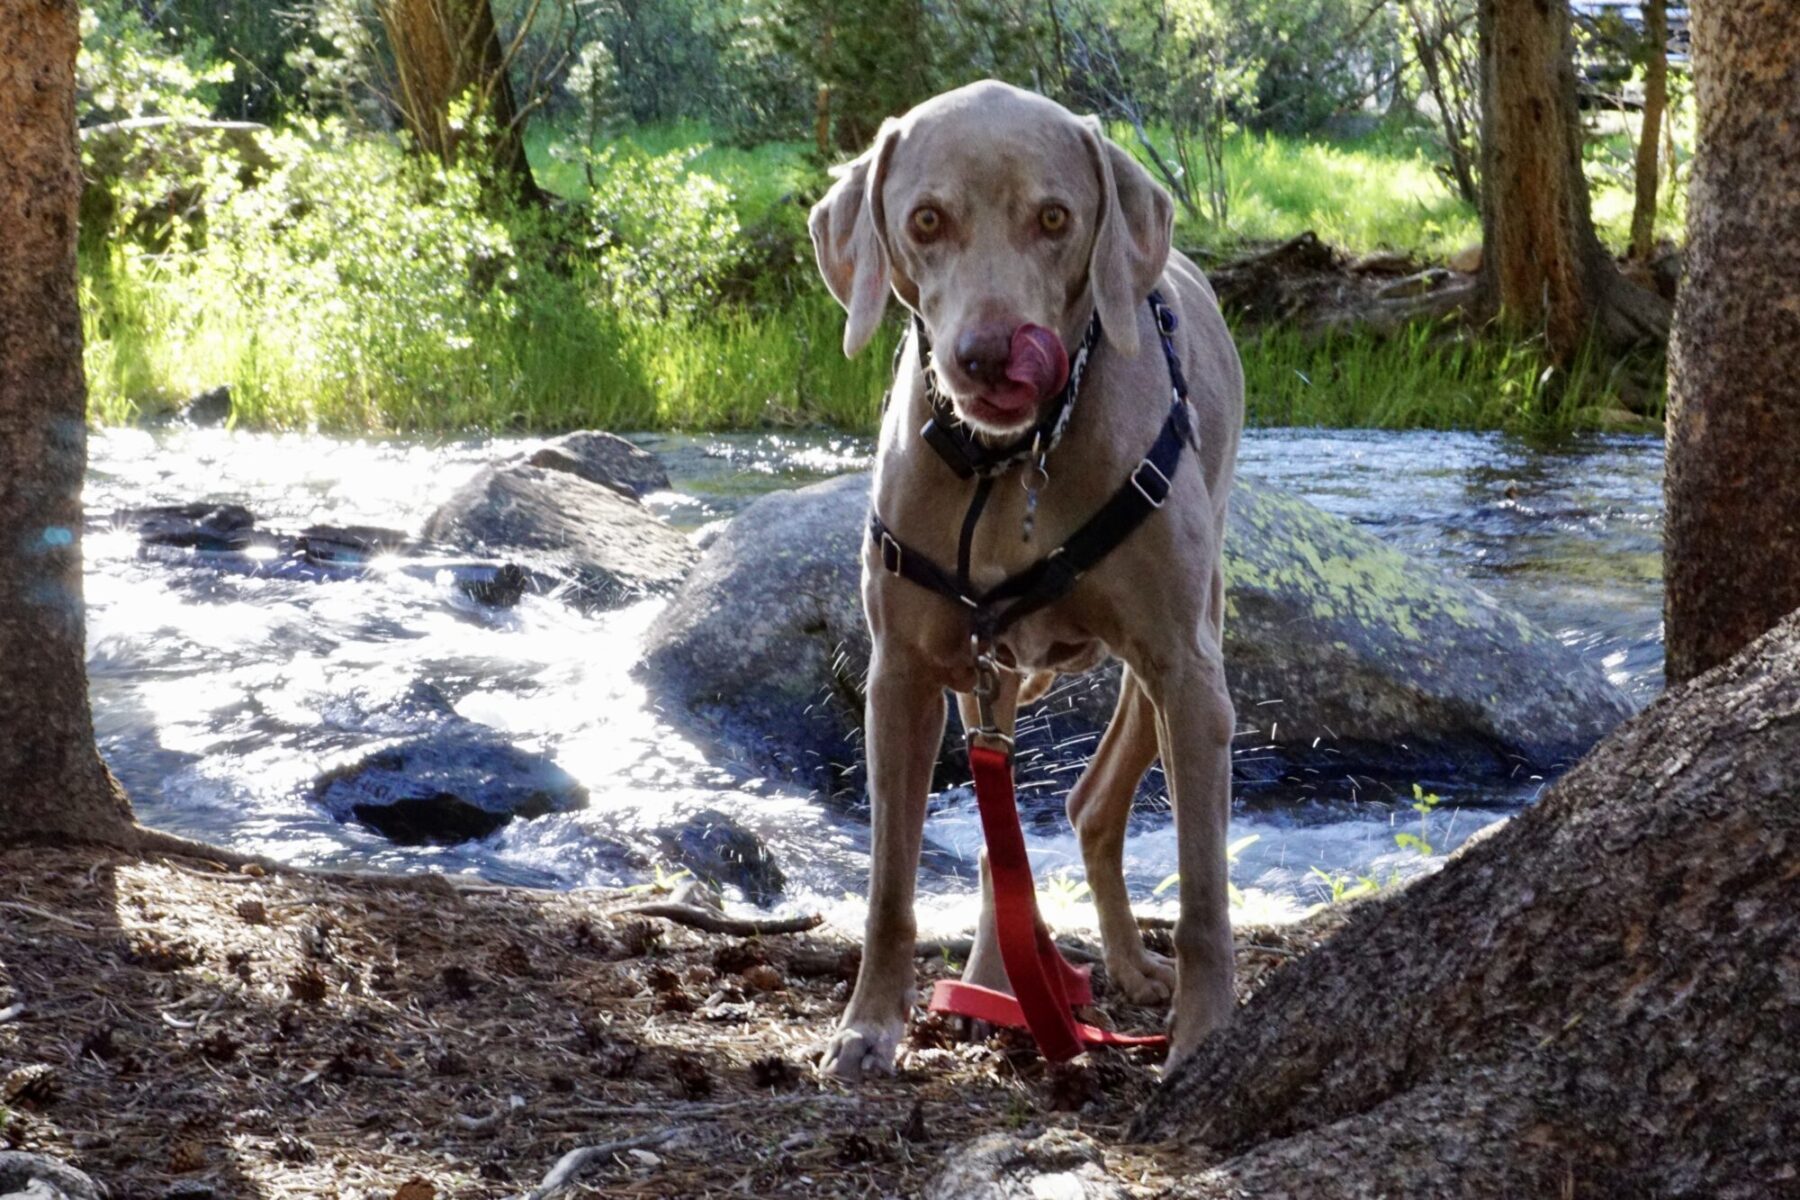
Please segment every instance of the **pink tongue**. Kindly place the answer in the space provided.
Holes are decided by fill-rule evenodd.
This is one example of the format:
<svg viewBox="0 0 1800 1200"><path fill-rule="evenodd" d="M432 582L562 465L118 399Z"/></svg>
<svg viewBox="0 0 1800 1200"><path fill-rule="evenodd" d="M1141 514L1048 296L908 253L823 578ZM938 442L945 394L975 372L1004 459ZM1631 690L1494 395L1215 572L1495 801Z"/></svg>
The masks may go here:
<svg viewBox="0 0 1800 1200"><path fill-rule="evenodd" d="M989 399L999 407L1013 410L1022 409L1058 392L1066 383L1069 367L1066 352L1060 338L1053 330L1027 323L1016 330L1011 341L1006 377L1015 386L999 390Z"/></svg>

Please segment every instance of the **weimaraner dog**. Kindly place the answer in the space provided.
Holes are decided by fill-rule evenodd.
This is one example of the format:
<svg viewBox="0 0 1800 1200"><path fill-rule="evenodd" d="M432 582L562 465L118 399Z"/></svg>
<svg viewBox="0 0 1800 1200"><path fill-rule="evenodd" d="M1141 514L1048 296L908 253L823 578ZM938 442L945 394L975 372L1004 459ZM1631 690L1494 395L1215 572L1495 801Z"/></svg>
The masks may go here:
<svg viewBox="0 0 1800 1200"><path fill-rule="evenodd" d="M847 314L844 349L854 355L872 338L892 292L913 315L879 438L873 492L877 534L865 539L861 590L873 640L865 719L873 822L872 871L862 967L846 1011L821 1060L823 1071L853 1081L869 1071L891 1072L914 998L914 894L928 790L946 719L944 689L955 691L966 728L977 723L970 607L900 574L900 556L967 567L963 579L979 592L1045 558L1142 471L1147 451L1179 409L1188 453L1176 462L1161 506L1060 597L1006 628L991 645L999 670L993 722L1010 736L1017 704L1037 698L1058 673L1088 669L1110 653L1124 663L1117 711L1067 803L1098 912L1108 979L1135 1003L1171 1002L1169 1066L1229 1019L1235 1007L1226 846L1234 714L1222 662L1222 540L1242 420L1242 367L1210 286L1195 265L1171 247L1171 198L1092 118L1080 119L1049 99L993 81L945 93L882 125L873 147L845 167L809 218L820 272ZM1121 865L1128 813L1138 782L1160 754L1174 807L1180 891L1174 965L1146 950L1132 916ZM921 430L935 417L977 453L1027 438L1025 462L1001 472L967 540L962 530L981 477L964 477ZM984 910L965 980L1006 989L991 913L992 890L984 885ZM1044 431L1040 412L1053 401L1069 405L1062 429ZM1170 403L1176 371L1189 383L1188 404Z"/></svg>

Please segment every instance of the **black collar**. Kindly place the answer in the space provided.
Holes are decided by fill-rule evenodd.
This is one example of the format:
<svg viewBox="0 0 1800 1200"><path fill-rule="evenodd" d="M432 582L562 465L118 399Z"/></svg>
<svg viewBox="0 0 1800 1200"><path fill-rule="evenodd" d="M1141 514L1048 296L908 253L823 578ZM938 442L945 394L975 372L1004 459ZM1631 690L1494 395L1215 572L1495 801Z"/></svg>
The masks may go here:
<svg viewBox="0 0 1800 1200"><path fill-rule="evenodd" d="M955 413L951 400L939 388L931 356L931 343L920 315L913 313L913 333L919 349L925 389L933 414L921 429L921 435L960 479L994 476L1032 460L1040 462L1058 443L1071 417L1086 367L1102 331L1097 308L1072 358L1067 381L1057 395L1043 405L1036 424L1011 442L996 445L977 439Z"/></svg>

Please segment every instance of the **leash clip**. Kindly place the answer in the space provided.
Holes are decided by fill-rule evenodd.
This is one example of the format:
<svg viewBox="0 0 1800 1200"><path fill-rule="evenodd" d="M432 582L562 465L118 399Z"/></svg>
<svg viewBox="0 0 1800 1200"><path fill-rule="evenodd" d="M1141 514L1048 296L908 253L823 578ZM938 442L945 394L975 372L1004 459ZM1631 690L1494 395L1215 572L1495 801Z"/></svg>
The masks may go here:
<svg viewBox="0 0 1800 1200"><path fill-rule="evenodd" d="M1020 481L1027 498L1022 525L1022 541L1030 542L1034 534L1036 513L1040 491L1049 485L1050 479L1047 469L1048 450L1043 446L1044 436L1041 431L1034 441L1032 452L1035 456L1035 463L1030 463L1021 474Z"/></svg>
<svg viewBox="0 0 1800 1200"><path fill-rule="evenodd" d="M994 703L999 687L999 667L992 654L984 650L980 634L971 634L971 646L975 658L976 682L972 692L977 706L977 725L972 729L965 730L965 742L972 747L979 742L1000 743L1009 755L1014 747L1014 739L999 728L994 710Z"/></svg>

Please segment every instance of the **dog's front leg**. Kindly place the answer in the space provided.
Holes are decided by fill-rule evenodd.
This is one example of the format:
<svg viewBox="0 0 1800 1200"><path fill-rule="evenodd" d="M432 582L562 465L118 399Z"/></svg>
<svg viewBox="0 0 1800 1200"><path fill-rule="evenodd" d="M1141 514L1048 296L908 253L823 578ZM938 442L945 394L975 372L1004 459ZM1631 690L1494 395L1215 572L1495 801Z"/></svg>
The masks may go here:
<svg viewBox="0 0 1800 1200"><path fill-rule="evenodd" d="M1068 815L1078 838L1098 918L1108 979L1133 1004L1168 1002L1175 988L1175 970L1166 959L1147 950L1133 916L1123 870L1123 853L1132 804L1139 783L1159 752L1156 709L1129 667L1122 671L1117 707L1091 762L1071 792L1067 802Z"/></svg>
<svg viewBox="0 0 1800 1200"><path fill-rule="evenodd" d="M822 1055L821 1070L853 1083L869 1070L891 1073L913 1000L915 920L914 894L931 773L943 735L946 712L941 682L916 655L904 648L884 647L879 637L871 663L865 722L872 814L871 875L863 954L856 985L840 1026Z"/></svg>
<svg viewBox="0 0 1800 1200"><path fill-rule="evenodd" d="M1235 717L1224 674L1222 652L1211 626L1202 626L1192 638L1182 638L1177 646L1162 648L1142 664L1134 663L1157 711L1158 739L1175 817L1179 879L1179 911L1174 934L1177 974L1166 1068L1172 1068L1191 1054L1207 1034L1229 1021L1235 1009L1234 948L1230 924L1227 844L1230 801L1230 745Z"/></svg>

